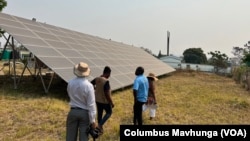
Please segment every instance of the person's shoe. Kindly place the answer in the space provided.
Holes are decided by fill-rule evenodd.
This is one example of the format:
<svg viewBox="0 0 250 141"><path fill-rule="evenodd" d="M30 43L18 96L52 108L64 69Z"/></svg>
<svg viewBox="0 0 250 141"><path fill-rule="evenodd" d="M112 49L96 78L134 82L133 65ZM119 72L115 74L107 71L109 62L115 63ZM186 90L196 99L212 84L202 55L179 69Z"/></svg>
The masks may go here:
<svg viewBox="0 0 250 141"><path fill-rule="evenodd" d="M150 120L154 119L152 118L154 117L150 117Z"/></svg>

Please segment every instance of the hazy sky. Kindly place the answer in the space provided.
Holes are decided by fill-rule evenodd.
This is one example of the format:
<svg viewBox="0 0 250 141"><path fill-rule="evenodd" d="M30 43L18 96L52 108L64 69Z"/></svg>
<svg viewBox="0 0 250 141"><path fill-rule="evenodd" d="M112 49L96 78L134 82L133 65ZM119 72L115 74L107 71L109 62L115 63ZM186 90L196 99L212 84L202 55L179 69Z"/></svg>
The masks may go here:
<svg viewBox="0 0 250 141"><path fill-rule="evenodd" d="M70 0L40 0L7 0L8 4L6 8L1 12L29 19L36 18L38 22L43 22L57 26L104 38L109 39L127 44L150 49L154 54L158 55L160 49L163 55L167 53L167 31L170 31L170 46L169 53L180 57L185 49L192 48L201 48L208 57L208 52L217 50L228 55L229 57L233 57L232 49L235 45L241 47L250 40L250 0Z"/></svg>

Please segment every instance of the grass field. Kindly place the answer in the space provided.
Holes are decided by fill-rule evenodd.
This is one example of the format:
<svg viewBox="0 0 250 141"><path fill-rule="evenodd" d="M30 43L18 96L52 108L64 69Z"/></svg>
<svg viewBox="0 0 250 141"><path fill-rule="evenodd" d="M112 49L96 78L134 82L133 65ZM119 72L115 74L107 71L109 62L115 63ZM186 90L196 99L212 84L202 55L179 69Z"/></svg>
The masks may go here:
<svg viewBox="0 0 250 141"><path fill-rule="evenodd" d="M175 72L161 78L157 82L157 91L158 107L155 119L149 121L149 115L148 111L143 113L144 123L152 125L163 124L163 125L170 124L250 124L250 92L245 90L242 86L236 84L232 78L217 75L209 73L193 72ZM0 81L0 141L65 141L65 127L66 117L69 110L67 93L66 92L66 84L60 81L54 82L50 89L49 93L45 94L40 80L34 81L33 79L25 78L27 81L23 81L17 89L13 89L13 80L6 76L1 76ZM133 103L132 88L117 91L113 93L113 99L115 106L113 110L113 114L108 122L104 126L104 134L96 140L101 141L119 141L119 126L122 124L132 124L132 120L133 116L132 111Z"/></svg>

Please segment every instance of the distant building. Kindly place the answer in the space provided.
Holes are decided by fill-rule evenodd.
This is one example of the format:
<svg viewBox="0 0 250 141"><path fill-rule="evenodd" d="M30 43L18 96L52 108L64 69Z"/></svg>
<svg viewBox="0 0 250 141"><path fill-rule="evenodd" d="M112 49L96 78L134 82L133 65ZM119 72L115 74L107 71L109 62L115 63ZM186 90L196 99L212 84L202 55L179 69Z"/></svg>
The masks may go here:
<svg viewBox="0 0 250 141"><path fill-rule="evenodd" d="M172 67L176 69L180 68L180 64L182 63L183 58L181 57L179 57L171 55L172 56L163 56L159 58L161 60L166 63Z"/></svg>
<svg viewBox="0 0 250 141"><path fill-rule="evenodd" d="M163 62L167 62L170 63L168 62L177 63L181 63L182 61L182 57L179 57L171 55L172 56L163 56L159 59L162 60Z"/></svg>
<svg viewBox="0 0 250 141"><path fill-rule="evenodd" d="M200 64L182 63L185 61L183 61L183 57L179 57L175 56L171 55L173 56L163 56L159 58L162 61L166 63L172 67L176 69L189 69L198 71L211 72L215 72L215 70L214 66L210 65ZM231 73L231 67L229 67L226 69L221 70L222 73Z"/></svg>

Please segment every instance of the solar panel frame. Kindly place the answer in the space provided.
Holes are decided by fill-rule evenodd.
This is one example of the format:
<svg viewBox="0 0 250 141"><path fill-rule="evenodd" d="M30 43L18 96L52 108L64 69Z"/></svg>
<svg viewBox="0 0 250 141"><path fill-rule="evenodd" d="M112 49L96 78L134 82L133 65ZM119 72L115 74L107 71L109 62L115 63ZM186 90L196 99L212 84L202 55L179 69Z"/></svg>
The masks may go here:
<svg viewBox="0 0 250 141"><path fill-rule="evenodd" d="M175 69L158 59L148 53L141 48L108 39L101 38L97 36L94 36L56 26L27 19L4 13L0 13L0 28L4 29L8 34L12 36L38 58L59 76L67 82L75 76L73 73L73 66L81 61L88 63L91 70L91 74L87 79L91 80L95 77L101 75L105 65L111 66L112 72L110 79L111 86L113 90L119 89L131 85L132 85L135 76L134 72L137 66L143 66L145 70L145 75L150 72L154 72L158 76L166 74L175 71Z"/></svg>

